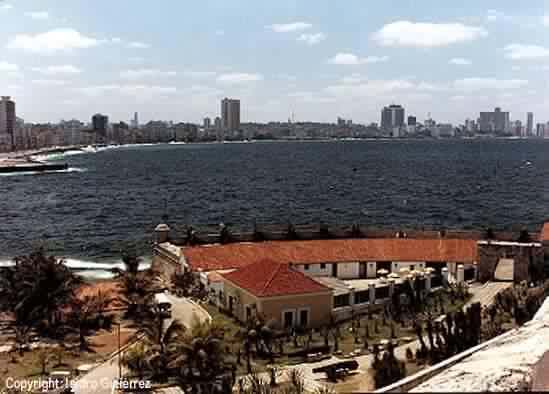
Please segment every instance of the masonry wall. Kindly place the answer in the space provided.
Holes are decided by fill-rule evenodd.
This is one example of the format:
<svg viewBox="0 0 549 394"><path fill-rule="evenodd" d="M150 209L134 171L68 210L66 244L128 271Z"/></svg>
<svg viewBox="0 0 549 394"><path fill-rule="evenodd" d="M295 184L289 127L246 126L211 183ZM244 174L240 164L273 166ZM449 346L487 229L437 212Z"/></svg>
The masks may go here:
<svg viewBox="0 0 549 394"><path fill-rule="evenodd" d="M309 309L310 327L319 327L328 324L331 318L333 298L331 292L320 294L310 294L290 296L280 297L261 300L261 311L268 319L270 318L278 323L278 328L282 328L282 313L285 311L295 310L297 312L301 309Z"/></svg>
<svg viewBox="0 0 549 394"><path fill-rule="evenodd" d="M501 245L495 244L479 244L478 248L479 258L478 270L479 280L483 282L493 280L496 267L500 258L510 258L514 259L514 281L518 282L530 279L530 272L532 267L543 267L544 261L544 255L543 248L539 247L523 245Z"/></svg>

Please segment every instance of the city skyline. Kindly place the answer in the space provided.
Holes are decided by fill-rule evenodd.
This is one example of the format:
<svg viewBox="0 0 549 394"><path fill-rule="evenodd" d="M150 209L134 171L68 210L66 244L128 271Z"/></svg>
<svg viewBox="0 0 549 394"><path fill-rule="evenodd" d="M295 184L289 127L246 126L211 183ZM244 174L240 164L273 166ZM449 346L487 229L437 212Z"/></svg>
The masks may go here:
<svg viewBox="0 0 549 394"><path fill-rule="evenodd" d="M162 119L200 123L204 117L216 118L219 99L238 96L243 102L242 122L284 121L293 113L296 121L330 122L338 116L363 124L378 121L380 108L392 102L400 102L421 121L431 112L433 118L456 124L475 113L497 107L509 109L512 118L526 122L526 112L542 114L549 102L544 94L547 84L544 73L549 67L549 50L546 37L549 30L549 2L537 1L520 6L509 1L480 4L467 0L457 8L440 9L434 1L379 4L375 9L355 0L342 10L330 4L285 1L259 6L249 0L235 7L216 1L187 5L172 2L164 7L153 8L127 1L108 4L109 14L97 12L98 7L67 1L44 1L38 6L29 0L7 1L0 4L0 45L5 48L0 59L0 91L17 98L19 115L30 122L44 122L75 118L88 120L90 111L108 113L111 119L128 121L129 115L138 111L143 121ZM147 28L134 29L127 20L138 21ZM197 14L202 22L195 22Z"/></svg>

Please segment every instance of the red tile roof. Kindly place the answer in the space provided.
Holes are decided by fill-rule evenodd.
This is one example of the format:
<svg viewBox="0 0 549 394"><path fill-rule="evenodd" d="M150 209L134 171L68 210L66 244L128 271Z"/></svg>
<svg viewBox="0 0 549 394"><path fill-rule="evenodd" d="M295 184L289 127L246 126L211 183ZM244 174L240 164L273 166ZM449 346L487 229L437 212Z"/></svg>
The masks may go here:
<svg viewBox="0 0 549 394"><path fill-rule="evenodd" d="M365 261L417 261L440 262L456 262L471 263L477 261L477 240L471 239L411 239L396 238L392 239L349 239L327 240L289 241L272 241L252 243L237 243L222 245L213 245L182 248L182 252L192 269L206 271L244 267L266 259L281 263L302 263L306 264L340 262Z"/></svg>
<svg viewBox="0 0 549 394"><path fill-rule="evenodd" d="M538 241L545 242L549 241L549 222L545 222L547 223L544 223L543 228L541 234Z"/></svg>
<svg viewBox="0 0 549 394"><path fill-rule="evenodd" d="M224 278L241 288L248 291L258 297L267 297L325 292L331 291L330 289L302 273L293 269L287 264L269 260L263 260L229 273L221 274Z"/></svg>

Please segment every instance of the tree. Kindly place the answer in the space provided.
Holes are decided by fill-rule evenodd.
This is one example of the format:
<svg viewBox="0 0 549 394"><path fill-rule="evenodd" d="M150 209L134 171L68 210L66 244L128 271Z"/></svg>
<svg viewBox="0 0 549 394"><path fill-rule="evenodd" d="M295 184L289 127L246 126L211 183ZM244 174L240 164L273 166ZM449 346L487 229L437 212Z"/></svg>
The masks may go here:
<svg viewBox="0 0 549 394"><path fill-rule="evenodd" d="M123 253L122 261L124 266L123 270L116 268L112 271L117 275L121 288L121 295L120 300L126 307L126 315L130 318L143 318L152 303L154 290L151 276L147 273L139 270L141 260L135 254L128 252Z"/></svg>
<svg viewBox="0 0 549 394"><path fill-rule="evenodd" d="M9 267L2 271L0 287L0 299L2 299L2 309L7 310L14 313L16 322L23 324L38 325L43 321L47 322L45 332L55 335L55 326L62 310L73 299L75 291L83 281L77 276L65 265L63 260L45 254L45 250L41 248L26 256L15 257L15 266Z"/></svg>
<svg viewBox="0 0 549 394"><path fill-rule="evenodd" d="M124 354L122 358L122 364L126 367L131 371L135 373L140 380L142 380L150 369L148 362L149 356L148 350L143 342L139 342L128 350Z"/></svg>
<svg viewBox="0 0 549 394"><path fill-rule="evenodd" d="M68 319L71 328L75 329L79 337L79 345L80 351L86 351L91 350L86 338L95 330L101 328L99 322L99 317L107 306L111 303L111 299L102 292L98 292L97 294L91 296L75 297L71 303Z"/></svg>

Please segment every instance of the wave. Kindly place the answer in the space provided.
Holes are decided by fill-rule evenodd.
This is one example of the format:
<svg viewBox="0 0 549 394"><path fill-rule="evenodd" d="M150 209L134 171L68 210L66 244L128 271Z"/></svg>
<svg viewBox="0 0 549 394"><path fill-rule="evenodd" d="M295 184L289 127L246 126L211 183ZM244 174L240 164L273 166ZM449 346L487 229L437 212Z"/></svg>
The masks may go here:
<svg viewBox="0 0 549 394"><path fill-rule="evenodd" d="M56 174L57 173L67 173L78 172L80 173L88 171L84 168L72 167L67 168L69 169L63 170L40 171L27 171L10 173L0 174L0 178L1 177L26 176L31 175Z"/></svg>
<svg viewBox="0 0 549 394"><path fill-rule="evenodd" d="M82 260L74 258L65 258L64 261L66 266L72 269L77 273L88 272L111 272L112 269L116 268L124 270L124 265L121 260L113 262L97 262L86 260ZM15 265L15 262L12 260L0 260L0 268L11 267ZM139 269L144 270L151 268L151 262L146 260L140 264Z"/></svg>

